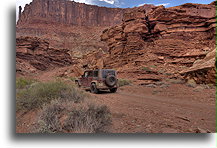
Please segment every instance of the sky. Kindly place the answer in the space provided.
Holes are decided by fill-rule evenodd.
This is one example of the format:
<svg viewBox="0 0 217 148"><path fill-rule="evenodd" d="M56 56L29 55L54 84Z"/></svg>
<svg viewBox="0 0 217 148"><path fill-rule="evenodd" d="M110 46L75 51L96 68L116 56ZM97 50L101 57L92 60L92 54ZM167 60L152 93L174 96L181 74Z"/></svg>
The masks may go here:
<svg viewBox="0 0 217 148"><path fill-rule="evenodd" d="M163 6L168 7L177 6L186 3L193 3L208 4L214 1L215 0L73 0L77 2L89 4L101 6L112 7L129 8L143 5L144 4L152 4L157 6L158 5L165 5ZM32 0L16 0L16 12L18 16L18 7L21 6L24 8L25 4L29 4Z"/></svg>

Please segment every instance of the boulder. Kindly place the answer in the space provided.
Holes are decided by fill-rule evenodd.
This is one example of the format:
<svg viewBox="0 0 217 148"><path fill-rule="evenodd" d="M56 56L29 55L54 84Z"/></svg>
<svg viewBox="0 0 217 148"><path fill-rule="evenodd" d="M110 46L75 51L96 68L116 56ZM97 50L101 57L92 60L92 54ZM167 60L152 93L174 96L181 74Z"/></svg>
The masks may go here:
<svg viewBox="0 0 217 148"><path fill-rule="evenodd" d="M185 75L183 76L187 79L193 79L198 83L207 83L207 84L211 83L215 84L216 68L215 62L216 58L216 49L213 49L212 51L208 53L204 59L198 60L194 62L193 66L180 72L181 75Z"/></svg>

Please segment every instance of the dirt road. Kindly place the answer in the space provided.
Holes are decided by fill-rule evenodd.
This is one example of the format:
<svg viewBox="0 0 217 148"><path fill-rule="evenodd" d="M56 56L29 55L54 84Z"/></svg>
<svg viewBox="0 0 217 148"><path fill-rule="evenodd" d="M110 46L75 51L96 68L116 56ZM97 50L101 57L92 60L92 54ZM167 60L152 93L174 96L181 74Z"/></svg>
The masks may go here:
<svg viewBox="0 0 217 148"><path fill-rule="evenodd" d="M113 125L111 132L120 133L160 133L201 132L215 132L215 88L209 89L202 88L201 86L194 88L181 84L174 84L164 88L158 87L154 88L150 88L143 86L125 86L119 89L117 93L113 93L103 92L97 95L93 94L96 98L96 101L109 107L112 113Z"/></svg>
<svg viewBox="0 0 217 148"><path fill-rule="evenodd" d="M116 93L103 92L99 94L91 94L92 98L89 98L96 103L100 104L104 104L110 108L112 115L112 120L113 124L111 128L110 132L115 133L179 133L212 132L216 132L215 126L216 126L215 119L216 121L215 94L215 87L209 88L203 87L199 85L195 88L186 86L185 84L170 84L164 87L160 86L150 87L134 85L124 86L118 89ZM23 115L18 113L16 116L18 120L17 125L16 132L21 133L27 133L31 132L32 128L37 121L39 112L37 110L33 110Z"/></svg>

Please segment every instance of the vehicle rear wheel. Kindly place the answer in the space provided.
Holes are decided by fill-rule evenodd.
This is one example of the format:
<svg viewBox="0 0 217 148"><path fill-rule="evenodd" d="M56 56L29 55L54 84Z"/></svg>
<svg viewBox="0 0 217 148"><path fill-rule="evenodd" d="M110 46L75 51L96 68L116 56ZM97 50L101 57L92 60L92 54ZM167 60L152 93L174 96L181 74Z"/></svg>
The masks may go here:
<svg viewBox="0 0 217 148"><path fill-rule="evenodd" d="M115 93L117 90L117 88L111 88L110 91L111 93Z"/></svg>
<svg viewBox="0 0 217 148"><path fill-rule="evenodd" d="M91 92L92 93L93 93L97 94L99 91L97 88L95 83L92 83L90 88Z"/></svg>
<svg viewBox="0 0 217 148"><path fill-rule="evenodd" d="M111 75L108 75L105 80L106 85L110 87L112 87L116 84L117 80L115 76Z"/></svg>

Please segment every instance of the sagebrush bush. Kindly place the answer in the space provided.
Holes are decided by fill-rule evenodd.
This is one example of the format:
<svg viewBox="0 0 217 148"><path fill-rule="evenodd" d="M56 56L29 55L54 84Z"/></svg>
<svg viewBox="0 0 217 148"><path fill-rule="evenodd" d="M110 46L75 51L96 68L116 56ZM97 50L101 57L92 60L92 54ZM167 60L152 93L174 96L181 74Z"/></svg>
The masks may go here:
<svg viewBox="0 0 217 148"><path fill-rule="evenodd" d="M86 94L82 91L75 88L71 85L68 85L61 81L54 81L52 82L48 82L44 83L40 82L36 83L30 87L25 89L19 90L17 90L16 97L16 109L19 110L30 110L36 108L42 107L43 104L46 104L51 102L51 100L59 99L62 101L66 100L70 100L76 103L77 103L84 100L83 99L86 97Z"/></svg>
<svg viewBox="0 0 217 148"><path fill-rule="evenodd" d="M142 67L141 69L145 71L150 72L152 70L148 67Z"/></svg>
<svg viewBox="0 0 217 148"><path fill-rule="evenodd" d="M77 78L75 77L70 77L69 79L74 82Z"/></svg>
<svg viewBox="0 0 217 148"><path fill-rule="evenodd" d="M60 100L52 101L53 102L49 105L44 107L37 126L38 126L36 132L43 133L100 133L109 132L109 128L111 125L111 114L109 110L106 106L101 106L93 104L88 104L82 103L76 104L70 101L64 102L60 102Z"/></svg>
<svg viewBox="0 0 217 148"><path fill-rule="evenodd" d="M119 87L126 85L130 85L132 82L130 80L124 79L118 79L118 83Z"/></svg>
<svg viewBox="0 0 217 148"><path fill-rule="evenodd" d="M31 85L32 84L36 82L36 80L23 78L16 78L16 89L21 89L26 88L26 87Z"/></svg>

